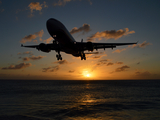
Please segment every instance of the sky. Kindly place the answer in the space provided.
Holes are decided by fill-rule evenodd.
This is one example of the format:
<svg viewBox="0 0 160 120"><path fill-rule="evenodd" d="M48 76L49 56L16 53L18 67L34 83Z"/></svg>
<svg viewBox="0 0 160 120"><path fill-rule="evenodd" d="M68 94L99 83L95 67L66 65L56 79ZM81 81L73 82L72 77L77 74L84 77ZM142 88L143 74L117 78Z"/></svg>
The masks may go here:
<svg viewBox="0 0 160 120"><path fill-rule="evenodd" d="M0 0L0 75L0 79L41 80L127 80L150 79L160 79L160 53L159 55L160 47L160 36L159 32L160 24L160 1L156 0L35 0L16 0L12 1L10 0ZM56 56L57 52L53 51L46 53L30 48L25 48L21 47L21 44L28 45L38 45L41 43L52 43L53 39L49 34L46 27L46 21L50 18L54 18L62 22L73 36L75 40L80 42L82 38L84 42L89 41L100 43L111 43L138 42L137 45L119 46L113 49L99 49L98 51L94 50L98 54L86 54L87 60L81 60L80 57L74 57L71 55L61 52L63 60L61 61L57 61Z"/></svg>

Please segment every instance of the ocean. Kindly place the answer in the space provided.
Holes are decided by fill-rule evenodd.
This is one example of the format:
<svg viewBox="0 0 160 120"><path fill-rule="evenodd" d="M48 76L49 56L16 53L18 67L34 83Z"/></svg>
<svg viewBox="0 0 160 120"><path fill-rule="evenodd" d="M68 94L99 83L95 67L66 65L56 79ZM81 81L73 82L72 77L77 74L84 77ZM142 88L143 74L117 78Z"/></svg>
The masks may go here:
<svg viewBox="0 0 160 120"><path fill-rule="evenodd" d="M56 80L50 81L48 80L0 80L0 120L160 120L160 80L111 80L97 81L99 80L90 81L88 80L84 81Z"/></svg>

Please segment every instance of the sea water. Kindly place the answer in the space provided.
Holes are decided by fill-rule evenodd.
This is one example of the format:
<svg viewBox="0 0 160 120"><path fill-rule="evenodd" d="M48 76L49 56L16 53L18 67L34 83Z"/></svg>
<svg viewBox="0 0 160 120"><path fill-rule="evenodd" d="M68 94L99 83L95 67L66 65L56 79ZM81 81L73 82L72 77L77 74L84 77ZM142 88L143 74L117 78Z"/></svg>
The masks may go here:
<svg viewBox="0 0 160 120"><path fill-rule="evenodd" d="M36 120L160 120L160 80L108 80L100 81L96 80L92 81L83 81L55 80L51 81L45 80L0 80L0 120L29 120L27 119Z"/></svg>

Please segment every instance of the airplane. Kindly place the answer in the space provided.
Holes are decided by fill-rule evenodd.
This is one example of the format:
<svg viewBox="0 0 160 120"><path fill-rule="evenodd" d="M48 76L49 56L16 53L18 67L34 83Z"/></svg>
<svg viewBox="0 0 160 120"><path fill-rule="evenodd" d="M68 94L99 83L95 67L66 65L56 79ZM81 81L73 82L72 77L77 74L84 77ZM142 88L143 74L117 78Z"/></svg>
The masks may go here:
<svg viewBox="0 0 160 120"><path fill-rule="evenodd" d="M93 53L92 53L94 49L104 49L105 51L105 48L116 48L116 46L127 45L137 44L137 42L135 43L99 43L87 42L83 42L83 38L81 41L82 42L76 42L75 40L63 24L59 21L53 18L49 18L51 19L47 20L46 25L48 31L50 35L54 38L53 43L45 44L46 43L41 43L38 45L36 45L24 46L22 43L21 47L36 48L37 50L41 50L43 52L47 52L47 53L51 51L51 50L55 50L58 54L56 55L57 59L58 60L62 60L62 56L61 56L60 52L64 52L68 54L70 54L76 57L81 57L81 60L86 60L86 57L84 51L89 50L87 51L92 51L91 54L95 54ZM90 54L89 52L88 54Z"/></svg>

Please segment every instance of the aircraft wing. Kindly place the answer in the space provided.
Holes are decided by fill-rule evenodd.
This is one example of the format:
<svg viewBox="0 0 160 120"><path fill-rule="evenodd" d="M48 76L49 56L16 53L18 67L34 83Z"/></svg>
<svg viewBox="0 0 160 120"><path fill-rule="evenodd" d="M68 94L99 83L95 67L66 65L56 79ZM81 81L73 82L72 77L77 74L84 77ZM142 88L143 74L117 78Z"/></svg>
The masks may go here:
<svg viewBox="0 0 160 120"><path fill-rule="evenodd" d="M40 45L35 45L25 46L22 44L21 43L21 47L25 47L34 48L38 48L39 46Z"/></svg>
<svg viewBox="0 0 160 120"><path fill-rule="evenodd" d="M116 46L120 46L127 45L138 44L136 43L92 43L94 47L94 49L99 49L104 48L102 49L109 48L113 48L111 49L116 48Z"/></svg>
<svg viewBox="0 0 160 120"><path fill-rule="evenodd" d="M82 46L80 47L84 49L82 50L86 50L93 51L93 49L100 49L111 48L113 48L111 49L116 48L116 46L130 45L137 44L137 42L135 43L99 43L85 42L78 42L76 43L80 45L78 46Z"/></svg>
<svg viewBox="0 0 160 120"><path fill-rule="evenodd" d="M61 50L61 47L57 44L49 44L41 43L38 45L32 45L24 46L22 43L21 47L35 48L44 52L50 52L52 50Z"/></svg>

